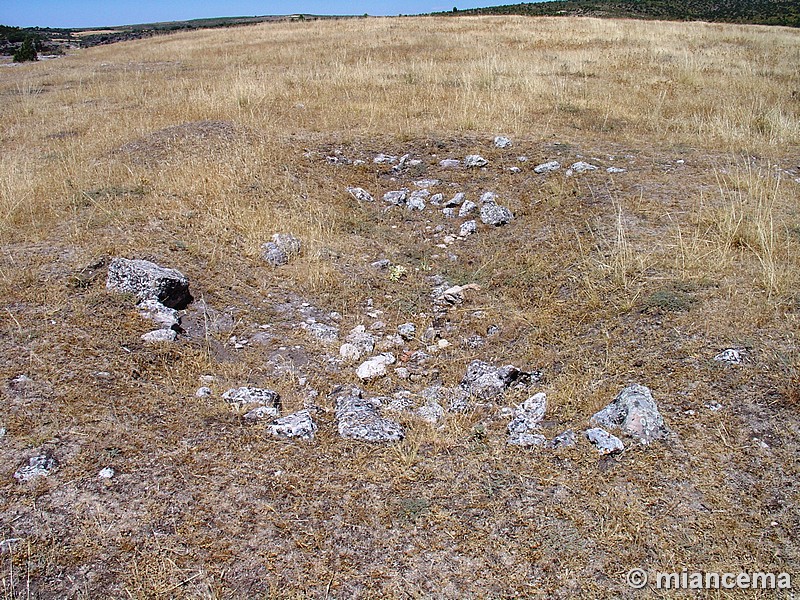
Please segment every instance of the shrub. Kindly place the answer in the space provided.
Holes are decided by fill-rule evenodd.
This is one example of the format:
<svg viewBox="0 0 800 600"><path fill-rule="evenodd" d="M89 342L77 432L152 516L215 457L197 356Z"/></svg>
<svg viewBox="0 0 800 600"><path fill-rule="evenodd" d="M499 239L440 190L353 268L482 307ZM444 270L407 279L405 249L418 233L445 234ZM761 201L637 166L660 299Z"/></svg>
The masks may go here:
<svg viewBox="0 0 800 600"><path fill-rule="evenodd" d="M32 37L27 37L22 43L13 56L13 62L18 62L35 61L39 59L37 53Z"/></svg>

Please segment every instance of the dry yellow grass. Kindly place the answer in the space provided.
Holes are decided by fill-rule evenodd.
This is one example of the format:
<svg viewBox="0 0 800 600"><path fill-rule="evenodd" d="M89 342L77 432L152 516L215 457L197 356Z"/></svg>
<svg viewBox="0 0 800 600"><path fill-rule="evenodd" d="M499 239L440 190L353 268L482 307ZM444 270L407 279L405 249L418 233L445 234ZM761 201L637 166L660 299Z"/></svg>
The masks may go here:
<svg viewBox="0 0 800 600"><path fill-rule="evenodd" d="M571 19L479 18L405 18L283 23L179 34L86 50L62 59L2 69L0 154L0 379L6 382L0 417L0 539L22 538L0 555L4 597L367 598L622 598L667 597L625 587L627 570L790 571L800 578L797 444L800 379L796 337L799 310L800 36L796 30L744 26ZM631 381L650 385L676 439L601 462L585 442L560 452L507 447L503 422L491 411L448 417L440 431L404 416L408 439L393 446L373 447L337 439L328 394L334 385L356 383L350 367L334 374L321 356L337 350L308 339L281 305L304 302L341 314L341 330L365 323L366 299L372 298L389 330L411 319L421 331L432 322L429 275L482 286L449 317L451 347L433 357L438 378L455 385L472 358L544 370L549 403L545 435L585 428L587 418ZM359 184L378 196L410 181L371 161L377 153L412 154L424 162L414 175L440 177L473 199L492 189L518 216L511 225L471 236L457 246L455 263L435 247L432 216L355 203L343 189ZM210 307L198 334L166 349L143 346L138 338L148 327L127 299L104 290L104 268L85 269L108 255L150 259L188 274L196 299ZM274 441L213 398L193 397L205 374L216 375L215 393L249 383L277 389L289 413L318 391L320 433L310 445ZM276 271L261 262L258 247L276 231L294 231L306 244L300 259ZM533 175L531 166L554 158L567 165L580 157L598 164L624 166L626 174ZM55 453L62 467L48 479L19 486L11 473L41 448ZM487 171L440 171L438 161L477 152L491 160ZM274 368L281 347L302 346L309 362L292 373ZM748 365L727 369L710 360L722 348L747 348ZM250 337L272 323L277 339L236 351L229 336ZM399 282L367 266L383 255L408 269ZM366 387L372 395L412 385L392 377ZM500 151L490 143L497 133L513 137L513 149ZM488 340L483 348L465 347L460 340L478 333ZM106 486L95 475L108 464L119 472ZM336 152L363 165L329 164L324 158ZM217 312L231 315L229 327L208 328ZM34 382L17 391L7 381L24 373ZM753 592L720 591L706 597L753 597ZM484 335L493 322L503 326L496 339Z"/></svg>

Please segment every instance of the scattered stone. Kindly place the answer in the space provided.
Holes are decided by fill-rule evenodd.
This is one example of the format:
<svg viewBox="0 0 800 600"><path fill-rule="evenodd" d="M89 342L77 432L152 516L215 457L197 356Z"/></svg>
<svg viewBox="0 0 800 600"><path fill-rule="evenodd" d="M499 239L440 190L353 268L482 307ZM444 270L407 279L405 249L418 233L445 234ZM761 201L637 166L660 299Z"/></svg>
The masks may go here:
<svg viewBox="0 0 800 600"><path fill-rule="evenodd" d="M542 174L554 171L560 169L561 165L558 161L550 161L538 165L534 168L534 172L538 174Z"/></svg>
<svg viewBox="0 0 800 600"><path fill-rule="evenodd" d="M338 341L339 337L339 330L335 327L321 323L310 323L312 324L303 323L302 326L305 331L315 338L327 343L332 343Z"/></svg>
<svg viewBox="0 0 800 600"><path fill-rule="evenodd" d="M414 323L408 322L398 326L398 333L400 337L404 340L411 340L415 337L416 333L416 327Z"/></svg>
<svg viewBox="0 0 800 600"><path fill-rule="evenodd" d="M278 411L275 407L267 406L258 406L244 414L243 419L250 421L256 421L269 418L271 419L277 417Z"/></svg>
<svg viewBox="0 0 800 600"><path fill-rule="evenodd" d="M523 170L519 167L517 166L513 166L506 169L510 172L516 174L521 172Z"/></svg>
<svg viewBox="0 0 800 600"><path fill-rule="evenodd" d="M426 189L413 192L408 199L406 205L408 210L416 210L423 211L426 207L425 199L430 195L429 191Z"/></svg>
<svg viewBox="0 0 800 600"><path fill-rule="evenodd" d="M339 435L344 438L370 442L390 442L402 440L405 434L403 428L399 423L381 417L375 403L352 395L339 398L337 402L335 412Z"/></svg>
<svg viewBox="0 0 800 600"><path fill-rule="evenodd" d="M582 161L574 163L570 166L570 171L580 174L589 171L597 170L598 167L589 163Z"/></svg>
<svg viewBox="0 0 800 600"><path fill-rule="evenodd" d="M277 419L269 426L272 435L278 437L292 438L297 437L304 440L309 440L313 438L317 430L317 427L312 418L309 410L305 409Z"/></svg>
<svg viewBox="0 0 800 600"><path fill-rule="evenodd" d="M591 423L600 427L611 428L617 427L630 436L638 439L644 444L666 437L669 433L659 412L650 390L646 386L633 384L627 387L620 392L612 403L591 417Z"/></svg>
<svg viewBox="0 0 800 600"><path fill-rule="evenodd" d="M480 198L480 204L496 204L497 194L491 191L487 191L482 194Z"/></svg>
<svg viewBox="0 0 800 600"><path fill-rule="evenodd" d="M479 290L482 288L477 284L467 284L463 286L456 285L448 288L440 292L435 298L434 303L440 306L453 306L462 304L465 300L464 292L468 291Z"/></svg>
<svg viewBox="0 0 800 600"><path fill-rule="evenodd" d="M414 186L418 188L425 188L434 187L440 183L440 180L436 179L424 179L413 182Z"/></svg>
<svg viewBox="0 0 800 600"><path fill-rule="evenodd" d="M626 169L612 166L613 167L609 167L606 169L607 173L612 174L626 173Z"/></svg>
<svg viewBox="0 0 800 600"><path fill-rule="evenodd" d="M383 200L386 202L394 205L401 206L405 204L408 192L408 190L395 190L384 193Z"/></svg>
<svg viewBox="0 0 800 600"><path fill-rule="evenodd" d="M398 157L396 156L386 155L381 153L376 156L372 161L376 164L386 164L384 163L392 164L398 161Z"/></svg>
<svg viewBox="0 0 800 600"><path fill-rule="evenodd" d="M275 267L281 266L286 264L296 255L300 253L302 245L301 240L289 233L277 233L272 236L272 241L262 245L262 256L266 262Z"/></svg>
<svg viewBox="0 0 800 600"><path fill-rule="evenodd" d="M444 204L445 207L452 208L456 207L460 205L464 202L465 196L465 192L458 192L449 200Z"/></svg>
<svg viewBox="0 0 800 600"><path fill-rule="evenodd" d="M464 162L464 166L470 168L485 167L489 162L481 156L476 154L477 155L469 155L465 157Z"/></svg>
<svg viewBox="0 0 800 600"><path fill-rule="evenodd" d="M371 353L374 349L376 340L372 334L368 333L363 325L360 325L353 328L345 339L347 343L355 347L359 354L359 356L353 360L357 360L363 355Z"/></svg>
<svg viewBox="0 0 800 600"><path fill-rule="evenodd" d="M444 244L449 245L455 242L456 241L456 237L451 235L447 235L442 240Z"/></svg>
<svg viewBox="0 0 800 600"><path fill-rule="evenodd" d="M148 261L136 259L114 258L109 265L106 285L107 289L133 294L141 301L154 300L169 308L184 309L193 299L189 291L189 281L182 273L174 269L167 269Z"/></svg>
<svg viewBox="0 0 800 600"><path fill-rule="evenodd" d="M362 381L367 382L386 375L386 367L396 362L395 356L390 353L383 353L364 362L358 367L356 374Z"/></svg>
<svg viewBox="0 0 800 600"><path fill-rule="evenodd" d="M241 387L227 390L222 396L225 401L237 408L242 408L248 405L257 404L272 409L272 416L277 417L280 404L280 395L274 391L265 389L249 387Z"/></svg>
<svg viewBox="0 0 800 600"><path fill-rule="evenodd" d="M392 264L389 259L381 259L371 263L371 267L380 270L384 270L389 268Z"/></svg>
<svg viewBox="0 0 800 600"><path fill-rule="evenodd" d="M520 162L526 162L529 160L527 156L522 155L517 157L517 161Z"/></svg>
<svg viewBox="0 0 800 600"><path fill-rule="evenodd" d="M372 195L361 187L348 187L347 191L356 201L374 202L374 199Z"/></svg>
<svg viewBox="0 0 800 600"><path fill-rule="evenodd" d="M431 424L435 424L444 417L445 410L439 403L434 400L428 400L426 404L418 409L415 414L423 420Z"/></svg>
<svg viewBox="0 0 800 600"><path fill-rule="evenodd" d="M560 434L554 438L550 443L550 447L555 449L559 448L570 447L574 446L576 442L574 430L570 429Z"/></svg>
<svg viewBox="0 0 800 600"><path fill-rule="evenodd" d="M620 439L601 428L592 428L585 432L587 439L596 446L599 453L604 456L621 452L624 450L624 445Z"/></svg>
<svg viewBox="0 0 800 600"><path fill-rule="evenodd" d="M743 352L739 349L731 348L723 351L715 356L713 360L719 362L723 362L732 365L738 365L742 364L743 360Z"/></svg>
<svg viewBox="0 0 800 600"><path fill-rule="evenodd" d="M444 159L439 162L439 165L444 168L459 168L462 164L460 160L454 159Z"/></svg>
<svg viewBox="0 0 800 600"><path fill-rule="evenodd" d="M340 348L340 356L344 359L350 362L355 362L359 360L362 356L362 352L355 345L351 343L344 343Z"/></svg>
<svg viewBox="0 0 800 600"><path fill-rule="evenodd" d="M154 298L147 298L138 304L137 308L140 315L144 318L149 319L159 324L162 328L169 329L177 327L180 323L180 319L178 311L172 308L168 308Z"/></svg>
<svg viewBox="0 0 800 600"><path fill-rule="evenodd" d="M459 236L466 237L476 232L477 230L477 225L475 220L471 220L464 222L461 226L459 230Z"/></svg>
<svg viewBox="0 0 800 600"><path fill-rule="evenodd" d="M512 365L508 365L501 367L495 367L485 362L478 360L473 360L468 366L460 386L471 395L483 400L489 400L496 397L514 385L527 385L541 380L541 373L537 372L529 373L523 371Z"/></svg>
<svg viewBox="0 0 800 600"><path fill-rule="evenodd" d="M52 471L58 467L58 463L55 458L46 454L30 457L27 465L21 467L14 473L14 477L19 483L24 483L41 476L47 477Z"/></svg>
<svg viewBox="0 0 800 600"><path fill-rule="evenodd" d="M141 337L142 341L149 343L163 343L176 341L177 337L177 332L173 329L159 329L143 334Z"/></svg>
<svg viewBox="0 0 800 600"><path fill-rule="evenodd" d="M209 397L212 395L212 391L210 387L204 386L202 386L196 391L195 396L198 398L202 398Z"/></svg>
<svg viewBox="0 0 800 600"><path fill-rule="evenodd" d="M517 433L510 433L508 439L508 444L524 447L543 446L547 445L547 439L542 434L525 432L521 432Z"/></svg>
<svg viewBox="0 0 800 600"><path fill-rule="evenodd" d="M473 212L478 208L477 204L466 199L462 204L458 213L458 217L464 217L469 215Z"/></svg>
<svg viewBox="0 0 800 600"><path fill-rule="evenodd" d="M455 208L443 208L442 212L446 218L455 218L457 214L457 212Z"/></svg>
<svg viewBox="0 0 800 600"><path fill-rule="evenodd" d="M0 439L1 439L6 436L7 431L4 427L0 427Z"/></svg>
<svg viewBox="0 0 800 600"><path fill-rule="evenodd" d="M101 469L98 474L98 478L103 479L112 479L115 475L115 470L110 467L106 467Z"/></svg>
<svg viewBox="0 0 800 600"><path fill-rule="evenodd" d="M433 195L430 199L430 203L435 206L440 206L442 203L444 196L442 193L438 193Z"/></svg>
<svg viewBox="0 0 800 600"><path fill-rule="evenodd" d="M494 144L496 148L504 149L512 146L512 141L508 137L502 136L496 136L494 139Z"/></svg>
<svg viewBox="0 0 800 600"><path fill-rule="evenodd" d="M480 219L485 224L495 226L501 226L510 222L514 217L513 213L508 208L495 204L484 204L480 210Z"/></svg>
<svg viewBox="0 0 800 600"><path fill-rule="evenodd" d="M543 445L547 441L542 435L530 433L537 429L544 416L546 408L546 395L540 392L531 397L521 404L517 406L514 412L514 417L507 427L509 435L508 443L514 445L526 446L535 445Z"/></svg>

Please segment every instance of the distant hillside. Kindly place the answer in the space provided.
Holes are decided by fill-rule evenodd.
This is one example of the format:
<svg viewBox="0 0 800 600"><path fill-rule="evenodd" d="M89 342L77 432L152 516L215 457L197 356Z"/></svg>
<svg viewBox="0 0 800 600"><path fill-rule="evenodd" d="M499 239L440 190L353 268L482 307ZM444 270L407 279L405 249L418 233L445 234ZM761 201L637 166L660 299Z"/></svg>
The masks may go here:
<svg viewBox="0 0 800 600"><path fill-rule="evenodd" d="M448 14L459 15L505 15L509 14L539 16L583 16L691 21L698 20L702 21L791 26L800 28L800 3L796 0L560 0L534 3L524 3L464 10L455 9Z"/></svg>

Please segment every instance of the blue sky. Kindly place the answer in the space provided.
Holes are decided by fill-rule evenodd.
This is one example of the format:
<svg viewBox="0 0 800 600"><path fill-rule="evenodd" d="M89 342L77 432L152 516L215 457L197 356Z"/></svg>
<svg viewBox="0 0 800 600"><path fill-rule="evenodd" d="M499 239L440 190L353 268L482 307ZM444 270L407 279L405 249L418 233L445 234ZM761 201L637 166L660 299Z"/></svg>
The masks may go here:
<svg viewBox="0 0 800 600"><path fill-rule="evenodd" d="M230 1L214 0L120 0L116 1L88 0L0 0L0 24L24 27L32 26L51 27L90 27L119 25L225 16L246 16L301 13L324 14L356 14L385 15L412 14L442 10L451 10L453 6L464 8L512 3L518 0L264 0L236 0Z"/></svg>

